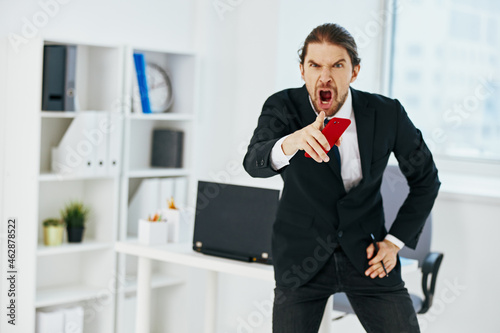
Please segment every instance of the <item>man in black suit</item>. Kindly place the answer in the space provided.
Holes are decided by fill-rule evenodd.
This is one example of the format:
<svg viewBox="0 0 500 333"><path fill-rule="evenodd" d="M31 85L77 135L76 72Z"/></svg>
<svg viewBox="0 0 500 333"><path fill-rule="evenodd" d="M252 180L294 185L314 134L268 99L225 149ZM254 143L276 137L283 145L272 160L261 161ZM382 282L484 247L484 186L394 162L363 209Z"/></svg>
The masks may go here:
<svg viewBox="0 0 500 333"><path fill-rule="evenodd" d="M337 292L345 292L361 323L368 332L420 332L409 294L402 280L398 251L405 245L414 249L436 198L440 184L434 162L419 130L415 128L399 101L353 89L349 84L355 81L361 67L354 39L345 29L335 24L325 24L314 29L306 39L300 53L300 69L305 85L300 88L283 90L269 97L264 105L244 160L244 168L252 177L269 177L280 174L285 182L273 230L272 249L276 284L273 311L273 332L317 332L328 297ZM410 192L389 231L384 226L384 215L380 190L382 176L391 153L395 155L410 187ZM325 120L334 116L351 119L351 124L337 143L331 148L321 131ZM377 240L378 253L373 245L372 236ZM312 158L305 157L304 152L308 153Z"/></svg>

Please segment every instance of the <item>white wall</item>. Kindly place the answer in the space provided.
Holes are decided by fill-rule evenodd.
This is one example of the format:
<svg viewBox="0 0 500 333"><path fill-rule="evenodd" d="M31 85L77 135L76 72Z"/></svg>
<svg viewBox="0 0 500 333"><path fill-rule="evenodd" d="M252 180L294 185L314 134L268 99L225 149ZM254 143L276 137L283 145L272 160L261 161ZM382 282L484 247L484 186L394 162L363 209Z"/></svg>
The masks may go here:
<svg viewBox="0 0 500 333"><path fill-rule="evenodd" d="M198 174L200 178L222 181L236 181L246 176L241 166L243 155L264 100L275 91L275 61L277 34L277 23L278 1L244 1L233 9L222 13L218 12L212 1L199 1L205 5L202 10L205 14L198 41L199 49L203 58L202 63L199 148L200 152Z"/></svg>
<svg viewBox="0 0 500 333"><path fill-rule="evenodd" d="M190 49L193 45L194 23L194 0L129 0L125 1L113 0L102 1L94 0L36 0L23 1L3 0L0 4L2 9L0 13L1 20L8 32L24 37L41 34L48 39L64 40L68 39L97 44L128 44L141 47L153 47L157 46L170 47L174 49ZM43 4L52 3L44 9Z"/></svg>
<svg viewBox="0 0 500 333"><path fill-rule="evenodd" d="M500 332L500 321L498 317L500 290L498 283L500 272L497 250L498 239L500 232L499 218L500 214L500 198L483 198L471 196L441 193L436 203L434 211L434 238L432 244L432 248L445 254L439 278L434 308L421 318L422 327L427 327L426 332L432 333L445 332Z"/></svg>
<svg viewBox="0 0 500 333"><path fill-rule="evenodd" d="M380 64L382 60L381 56L384 28L383 19L385 12L383 1L342 1L318 0L306 5L302 0L290 0L281 2L279 15L279 37L277 41L278 47L276 57L277 68L276 75L277 83L275 87L279 90L303 85L298 66L299 62L297 52L307 35L317 26L323 23L336 23L347 29L354 37L358 45L358 50L361 61L361 69L359 77L352 87L373 92L380 92L381 69Z"/></svg>

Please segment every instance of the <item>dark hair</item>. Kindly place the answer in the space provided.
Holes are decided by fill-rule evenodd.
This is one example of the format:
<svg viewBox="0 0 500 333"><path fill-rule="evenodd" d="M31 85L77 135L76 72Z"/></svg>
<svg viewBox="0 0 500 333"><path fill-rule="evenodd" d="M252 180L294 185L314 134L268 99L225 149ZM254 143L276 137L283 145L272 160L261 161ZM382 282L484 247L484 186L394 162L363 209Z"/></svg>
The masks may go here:
<svg viewBox="0 0 500 333"><path fill-rule="evenodd" d="M327 23L314 28L306 38L301 49L298 50L298 54L300 59L300 63L303 65L307 53L308 45L311 43L328 43L344 47L348 53L353 67L360 64L361 59L358 57L357 46L353 37L346 29L336 24L331 23Z"/></svg>

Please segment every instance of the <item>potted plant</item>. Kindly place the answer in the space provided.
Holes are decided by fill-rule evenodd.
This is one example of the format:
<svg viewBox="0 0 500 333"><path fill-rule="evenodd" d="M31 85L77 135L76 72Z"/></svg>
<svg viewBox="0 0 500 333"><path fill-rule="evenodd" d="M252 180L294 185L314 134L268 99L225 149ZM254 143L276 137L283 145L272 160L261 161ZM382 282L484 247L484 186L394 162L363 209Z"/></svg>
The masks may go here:
<svg viewBox="0 0 500 333"><path fill-rule="evenodd" d="M62 220L53 218L47 218L42 222L43 228L44 241L44 245L49 246L57 246L62 244L63 237L64 223Z"/></svg>
<svg viewBox="0 0 500 333"><path fill-rule="evenodd" d="M90 209L81 202L79 201L73 201L68 204L65 207L61 212L62 220L66 223L68 239L68 242L73 243L82 241L83 234L85 227L85 223L89 215Z"/></svg>

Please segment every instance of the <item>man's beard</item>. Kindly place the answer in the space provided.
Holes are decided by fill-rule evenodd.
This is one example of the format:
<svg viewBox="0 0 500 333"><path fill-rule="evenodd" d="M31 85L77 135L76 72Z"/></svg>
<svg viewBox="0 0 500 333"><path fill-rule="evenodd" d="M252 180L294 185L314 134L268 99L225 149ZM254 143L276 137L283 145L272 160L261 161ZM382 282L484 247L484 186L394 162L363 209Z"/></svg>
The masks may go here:
<svg viewBox="0 0 500 333"><path fill-rule="evenodd" d="M327 114L326 116L329 117L334 116L341 108L344 104L347 98L348 94L348 92L346 92L342 97L340 102L337 103L332 105L333 109L331 110L332 114L330 115ZM318 103L322 102L320 100L316 100L315 105L316 110L318 113L322 111L318 104Z"/></svg>

